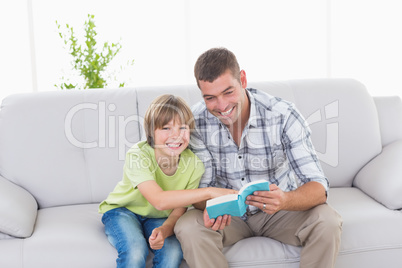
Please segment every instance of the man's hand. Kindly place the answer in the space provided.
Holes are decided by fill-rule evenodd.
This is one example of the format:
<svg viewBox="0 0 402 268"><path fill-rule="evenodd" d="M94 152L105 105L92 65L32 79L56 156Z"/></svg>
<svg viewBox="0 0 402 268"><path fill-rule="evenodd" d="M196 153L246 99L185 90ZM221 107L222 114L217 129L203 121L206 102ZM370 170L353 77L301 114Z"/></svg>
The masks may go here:
<svg viewBox="0 0 402 268"><path fill-rule="evenodd" d="M155 250L161 249L163 247L165 238L163 234L163 227L158 227L153 230L151 235L149 238L149 243L151 248Z"/></svg>
<svg viewBox="0 0 402 268"><path fill-rule="evenodd" d="M258 207L260 209L268 214L273 214L277 212L285 207L286 198L284 193L276 184L270 184L270 191L256 191L253 195L249 195L247 198L246 204Z"/></svg>
<svg viewBox="0 0 402 268"><path fill-rule="evenodd" d="M317 182L312 181L304 184L295 190L287 192L282 191L277 185L273 184L270 185L270 191L257 191L247 197L246 204L256 206L268 214L273 214L281 210L296 211L300 211L307 210L318 205L326 202L326 194L324 186Z"/></svg>
<svg viewBox="0 0 402 268"><path fill-rule="evenodd" d="M215 219L210 219L206 209L204 209L203 216L204 221L204 225L206 228L210 228L215 231L219 230L223 230L225 227L230 225L231 221L231 216L229 215L220 216Z"/></svg>

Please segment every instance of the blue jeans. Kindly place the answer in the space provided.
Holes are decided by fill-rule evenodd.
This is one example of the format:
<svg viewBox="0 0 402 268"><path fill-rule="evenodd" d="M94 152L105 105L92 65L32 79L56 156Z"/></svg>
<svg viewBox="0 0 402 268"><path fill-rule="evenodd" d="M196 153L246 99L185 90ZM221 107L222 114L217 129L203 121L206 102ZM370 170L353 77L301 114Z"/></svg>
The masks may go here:
<svg viewBox="0 0 402 268"><path fill-rule="evenodd" d="M105 212L101 220L105 226L105 232L110 242L118 251L117 268L128 267L145 267L146 259L150 248L148 240L153 230L163 224L166 218L151 218L143 217L132 212L125 208L118 208ZM153 263L154 267L179 267L181 263L183 256L180 244L174 235L165 239L163 247L158 250L150 249L154 254Z"/></svg>

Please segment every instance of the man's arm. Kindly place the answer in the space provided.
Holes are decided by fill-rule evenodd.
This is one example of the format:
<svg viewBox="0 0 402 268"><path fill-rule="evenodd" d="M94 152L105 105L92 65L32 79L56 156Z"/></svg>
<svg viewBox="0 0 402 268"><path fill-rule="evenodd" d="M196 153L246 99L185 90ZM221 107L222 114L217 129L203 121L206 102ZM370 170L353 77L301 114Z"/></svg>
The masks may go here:
<svg viewBox="0 0 402 268"><path fill-rule="evenodd" d="M289 112L283 131L281 138L285 153L299 186L297 189L286 192L282 191L277 185L270 185L270 191L264 191L256 192L252 195L248 196L247 203L255 206L263 210L269 214L273 214L280 210L296 211L307 210L318 205L326 202L329 183L323 172L312 143L310 134L310 130L304 118L294 107L290 107Z"/></svg>
<svg viewBox="0 0 402 268"><path fill-rule="evenodd" d="M262 191L254 192L254 195L249 195L247 198L246 204L256 206L268 214L273 214L281 210L294 211L300 211L307 210L318 205L326 202L326 191L322 184L314 181L306 183L295 190L287 192L283 192L279 187L273 184L270 185L270 191ZM264 203L266 208L264 210Z"/></svg>

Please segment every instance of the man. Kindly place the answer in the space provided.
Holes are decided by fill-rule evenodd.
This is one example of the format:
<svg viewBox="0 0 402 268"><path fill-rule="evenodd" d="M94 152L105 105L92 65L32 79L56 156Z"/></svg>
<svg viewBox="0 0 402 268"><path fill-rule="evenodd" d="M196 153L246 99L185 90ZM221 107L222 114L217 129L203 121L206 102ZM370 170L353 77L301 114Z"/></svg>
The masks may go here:
<svg viewBox="0 0 402 268"><path fill-rule="evenodd" d="M326 202L329 183L323 173L310 139L310 131L305 121L293 104L254 89L247 89L247 80L245 70L240 70L235 54L224 48L213 48L203 53L197 60L194 70L196 79L204 100L192 108L196 123L196 131L191 138L191 148L204 163L206 171L201 180L200 187L212 186L236 189L251 181L265 179L270 182L270 191L260 191L248 196L246 203L250 205L247 213L242 217L221 216L211 220L205 210L205 202L193 205L198 209L190 210L178 220L175 230L176 235L181 243L185 258L190 267L228 267L228 263L221 251L223 247L231 245L244 238L255 236L269 237L287 244L303 247L301 252L300 267L316 268L333 267L339 250L342 219Z"/></svg>

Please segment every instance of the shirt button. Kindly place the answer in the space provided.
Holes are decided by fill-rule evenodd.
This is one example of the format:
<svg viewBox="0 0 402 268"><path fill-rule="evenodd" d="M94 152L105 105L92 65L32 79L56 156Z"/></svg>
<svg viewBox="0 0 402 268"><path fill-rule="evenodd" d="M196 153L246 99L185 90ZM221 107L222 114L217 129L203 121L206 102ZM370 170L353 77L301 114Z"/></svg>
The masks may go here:
<svg viewBox="0 0 402 268"><path fill-rule="evenodd" d="M241 178L242 181L246 180L244 179L246 178Z"/></svg>
<svg viewBox="0 0 402 268"><path fill-rule="evenodd" d="M239 154L238 159L242 159L242 156L240 155Z"/></svg>

